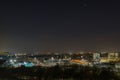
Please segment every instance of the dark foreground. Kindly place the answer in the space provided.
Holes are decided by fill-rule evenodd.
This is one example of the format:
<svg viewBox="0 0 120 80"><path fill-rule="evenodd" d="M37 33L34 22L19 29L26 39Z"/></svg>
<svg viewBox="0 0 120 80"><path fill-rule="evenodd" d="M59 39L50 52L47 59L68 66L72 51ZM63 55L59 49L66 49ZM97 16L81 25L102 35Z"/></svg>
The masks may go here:
<svg viewBox="0 0 120 80"><path fill-rule="evenodd" d="M69 66L56 66L47 68L45 67L34 67L28 68L24 67L14 68L0 68L0 80L120 80L120 72L115 72L110 69L106 69L104 68L100 69L93 67L85 67L76 65L73 65Z"/></svg>

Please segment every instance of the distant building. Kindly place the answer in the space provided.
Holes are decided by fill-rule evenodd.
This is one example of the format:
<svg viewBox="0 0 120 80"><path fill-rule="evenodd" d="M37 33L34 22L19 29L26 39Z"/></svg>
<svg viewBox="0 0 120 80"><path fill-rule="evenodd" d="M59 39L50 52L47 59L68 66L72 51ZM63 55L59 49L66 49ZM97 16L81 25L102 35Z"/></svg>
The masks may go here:
<svg viewBox="0 0 120 80"><path fill-rule="evenodd" d="M100 61L100 54L98 53L93 53L93 61L98 62Z"/></svg>
<svg viewBox="0 0 120 80"><path fill-rule="evenodd" d="M108 57L108 53L106 52L101 52L100 54L101 58L107 58Z"/></svg>
<svg viewBox="0 0 120 80"><path fill-rule="evenodd" d="M9 56L9 52L0 52L0 59L2 60L6 60L10 57L7 56Z"/></svg>
<svg viewBox="0 0 120 80"><path fill-rule="evenodd" d="M9 52L0 52L0 56L8 56L9 54Z"/></svg>
<svg viewBox="0 0 120 80"><path fill-rule="evenodd" d="M119 58L120 54L118 53L109 53L108 56L108 58Z"/></svg>
<svg viewBox="0 0 120 80"><path fill-rule="evenodd" d="M108 57L109 62L116 62L120 61L119 54L120 53L110 53L109 52Z"/></svg>

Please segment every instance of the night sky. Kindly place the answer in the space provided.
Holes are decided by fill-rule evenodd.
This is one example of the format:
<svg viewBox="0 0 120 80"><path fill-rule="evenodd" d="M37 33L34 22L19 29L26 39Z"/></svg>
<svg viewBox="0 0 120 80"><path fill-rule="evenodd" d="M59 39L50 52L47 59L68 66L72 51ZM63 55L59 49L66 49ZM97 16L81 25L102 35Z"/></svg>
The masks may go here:
<svg viewBox="0 0 120 80"><path fill-rule="evenodd" d="M47 51L56 51L60 52L69 51L120 51L120 1L118 0L53 0L33 0L29 1L25 0L5 0L0 2L0 24L1 28L0 31L1 41L2 47L1 45L2 50L11 51L9 52L30 51L38 51L42 52Z"/></svg>

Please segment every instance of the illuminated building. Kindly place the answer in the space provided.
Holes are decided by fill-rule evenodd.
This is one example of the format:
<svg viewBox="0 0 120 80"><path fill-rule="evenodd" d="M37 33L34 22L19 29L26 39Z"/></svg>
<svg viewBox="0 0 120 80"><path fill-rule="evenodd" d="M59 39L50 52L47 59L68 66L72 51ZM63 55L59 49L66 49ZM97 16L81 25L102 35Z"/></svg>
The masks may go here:
<svg viewBox="0 0 120 80"><path fill-rule="evenodd" d="M99 62L101 57L100 58L100 54L98 53L93 53L93 61L95 62Z"/></svg>

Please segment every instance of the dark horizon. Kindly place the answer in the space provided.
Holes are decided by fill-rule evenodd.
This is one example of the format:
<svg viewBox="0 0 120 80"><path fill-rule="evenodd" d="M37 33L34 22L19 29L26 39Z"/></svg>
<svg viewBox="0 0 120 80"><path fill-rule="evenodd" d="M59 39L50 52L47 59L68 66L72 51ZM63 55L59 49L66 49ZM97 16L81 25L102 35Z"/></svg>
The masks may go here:
<svg viewBox="0 0 120 80"><path fill-rule="evenodd" d="M61 1L63 0L57 1L50 1L46 0L42 1L33 0L28 2L29 1L11 1L7 0L5 1L1 1L0 6L1 13L0 14L1 20L0 25L1 23L1 43L3 46L4 50L12 52L27 51L27 50L32 51L42 51L40 52L49 51L63 51L61 52L68 51L120 51L120 26L120 14L120 5L120 1L116 0L111 0L107 1L103 0L91 0L71 1L73 0L65 1Z"/></svg>

